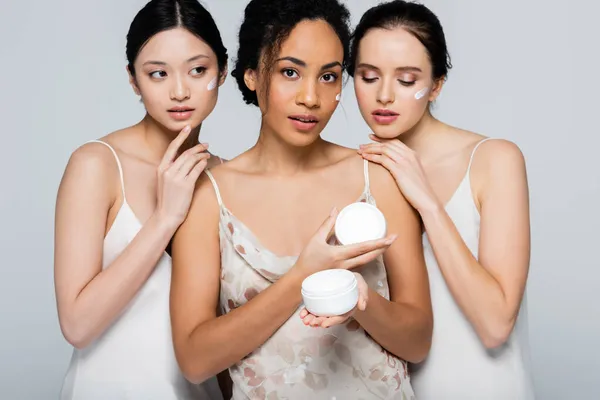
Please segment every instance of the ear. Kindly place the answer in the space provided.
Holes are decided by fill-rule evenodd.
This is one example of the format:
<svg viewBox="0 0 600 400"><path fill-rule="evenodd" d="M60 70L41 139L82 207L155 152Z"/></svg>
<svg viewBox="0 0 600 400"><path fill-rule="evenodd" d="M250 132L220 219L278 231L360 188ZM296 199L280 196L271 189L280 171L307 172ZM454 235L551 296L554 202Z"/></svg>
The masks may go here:
<svg viewBox="0 0 600 400"><path fill-rule="evenodd" d="M130 66L126 66L126 68L129 78L129 82L136 95L141 96L141 93L137 84L136 78L135 77L129 67Z"/></svg>
<svg viewBox="0 0 600 400"><path fill-rule="evenodd" d="M254 91L256 91L257 84L256 73L255 71L251 69L247 69L244 74L244 81L249 90Z"/></svg>
<svg viewBox="0 0 600 400"><path fill-rule="evenodd" d="M435 81L432 89L429 94L429 102L433 102L437 99L441 92L445 82L445 76L442 77Z"/></svg>
<svg viewBox="0 0 600 400"><path fill-rule="evenodd" d="M219 87L224 83L227 77L228 73L228 68L226 64L223 70L220 74L219 79L219 84L218 82Z"/></svg>

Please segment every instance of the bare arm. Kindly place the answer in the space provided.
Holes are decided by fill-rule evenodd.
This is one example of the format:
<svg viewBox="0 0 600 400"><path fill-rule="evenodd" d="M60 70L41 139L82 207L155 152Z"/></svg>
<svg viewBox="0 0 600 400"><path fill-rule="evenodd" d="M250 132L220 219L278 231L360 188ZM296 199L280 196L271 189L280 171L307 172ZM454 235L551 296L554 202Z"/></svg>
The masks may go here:
<svg viewBox="0 0 600 400"><path fill-rule="evenodd" d="M184 129L169 146L159 167L157 207L154 213L124 250L103 269L103 246L108 212L120 192L120 183L114 158L108 149L100 144L88 144L76 151L69 162L60 186L57 200L55 228L55 284L60 325L66 339L77 348L85 347L105 331L136 294L152 272L174 232L187 213L196 180L206 165L208 154L204 153L205 146L199 145L187 150L175 160L178 149L189 134L190 129Z"/></svg>
<svg viewBox="0 0 600 400"><path fill-rule="evenodd" d="M440 268L453 296L473 326L485 346L489 348L498 347L506 341L514 327L523 295L529 267L530 247L530 236L528 188L524 158L516 145L506 141L495 140L481 145L473 165L472 174L477 173L485 183L480 192L481 218L479 257L475 258L467 247L449 216L441 206L422 211L422 217Z"/></svg>
<svg viewBox="0 0 600 400"><path fill-rule="evenodd" d="M223 316L216 316L220 285L219 211L213 189L207 177L202 177L188 217L176 234L173 246L173 269L171 293L171 312L174 346L179 365L187 379L193 382L200 382L231 366L258 348L282 326L298 308L301 302L301 283L305 277L316 271L329 268L352 268L369 262L384 252L392 242L389 237L381 240L350 246L331 246L326 243L333 229L337 212L333 211L310 240L292 269L277 281L245 304Z"/></svg>
<svg viewBox="0 0 600 400"><path fill-rule="evenodd" d="M370 164L373 191L378 207L384 214L387 220L389 233L398 235L396 242L384 253L384 260L390 292L390 302L372 289L369 289L367 308L363 311L357 310L354 317L369 334L383 347L400 358L412 362L419 362L427 355L431 342L433 323L428 278L423 253L420 220L418 214L401 194L391 175L379 165Z"/></svg>
<svg viewBox="0 0 600 400"><path fill-rule="evenodd" d="M173 266L171 290L171 314L174 346L179 365L187 379L193 382L201 382L231 366L259 347L291 316L301 303L301 282L304 277L291 271L247 303L225 315L217 317L221 269L218 225L219 221L219 210L213 189L207 177L202 176L188 216L176 234L173 243Z"/></svg>
<svg viewBox="0 0 600 400"><path fill-rule="evenodd" d="M102 269L103 244L108 212L120 189L115 161L110 151L99 144L88 144L77 150L71 157L60 185L56 208L55 233L55 285L60 326L67 341L77 348L83 348L103 333L130 301L151 273L174 231L174 227L164 224L155 216L148 221L131 243L106 269Z"/></svg>

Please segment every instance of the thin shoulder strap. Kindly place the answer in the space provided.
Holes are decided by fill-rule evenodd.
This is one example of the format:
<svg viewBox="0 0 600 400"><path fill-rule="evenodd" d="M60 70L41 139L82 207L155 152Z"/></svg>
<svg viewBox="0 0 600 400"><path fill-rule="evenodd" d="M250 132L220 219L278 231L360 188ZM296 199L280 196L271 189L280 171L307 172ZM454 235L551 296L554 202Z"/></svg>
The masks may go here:
<svg viewBox="0 0 600 400"><path fill-rule="evenodd" d="M124 176L122 166L119 158L115 150L107 143L103 141L99 140L92 140L87 143L99 143L104 145L110 149L114 156L118 167L120 179L121 189L122 191L123 201L126 202L125 192L124 181Z"/></svg>
<svg viewBox="0 0 600 400"><path fill-rule="evenodd" d="M481 144L489 140L493 140L495 138L486 138L478 142L472 151L469 162L467 170L467 175L469 175L474 156L476 151Z"/></svg>
<svg viewBox="0 0 600 400"><path fill-rule="evenodd" d="M368 160L364 160L363 164L365 188L364 187L364 192L365 194L370 195L370 189L369 170L369 162Z"/></svg>
<svg viewBox="0 0 600 400"><path fill-rule="evenodd" d="M215 191L215 192L220 209L221 208L223 207L223 204L219 189L215 179L214 178L212 174L209 170L205 170L204 172L206 173L210 180L212 184Z"/></svg>

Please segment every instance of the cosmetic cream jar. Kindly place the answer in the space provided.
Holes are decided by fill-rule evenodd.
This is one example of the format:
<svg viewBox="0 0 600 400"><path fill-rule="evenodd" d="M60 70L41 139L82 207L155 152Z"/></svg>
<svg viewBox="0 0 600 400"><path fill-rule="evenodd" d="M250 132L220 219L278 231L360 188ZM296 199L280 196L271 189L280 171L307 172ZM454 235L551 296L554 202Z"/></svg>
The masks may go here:
<svg viewBox="0 0 600 400"><path fill-rule="evenodd" d="M352 272L342 269L329 269L315 273L303 280L302 287L302 294L305 308L313 315L325 317L342 315L352 310L357 304L359 295L356 277Z"/></svg>
<svg viewBox="0 0 600 400"><path fill-rule="evenodd" d="M357 202L344 207L340 212L336 220L335 227L335 235L339 243L343 245L349 245L384 238L386 234L387 226L385 218L382 212L376 207L370 204L362 202Z"/></svg>

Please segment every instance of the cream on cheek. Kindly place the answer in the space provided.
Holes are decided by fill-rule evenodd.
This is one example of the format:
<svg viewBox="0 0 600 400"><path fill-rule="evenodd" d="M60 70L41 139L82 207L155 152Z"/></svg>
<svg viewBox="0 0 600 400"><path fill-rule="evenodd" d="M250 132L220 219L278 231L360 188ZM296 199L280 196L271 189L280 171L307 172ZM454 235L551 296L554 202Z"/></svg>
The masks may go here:
<svg viewBox="0 0 600 400"><path fill-rule="evenodd" d="M401 84L397 84L395 88L395 96L397 100L408 101L415 103L415 101L421 100L428 92L428 87L423 88L418 82L411 86L405 86Z"/></svg>
<svg viewBox="0 0 600 400"><path fill-rule="evenodd" d="M207 86L207 90L210 91L211 91L217 88L218 82L218 78L219 77L215 76L209 82Z"/></svg>
<svg viewBox="0 0 600 400"><path fill-rule="evenodd" d="M420 100L422 98L429 92L429 88L427 87L421 89L415 93L414 97L416 100Z"/></svg>

